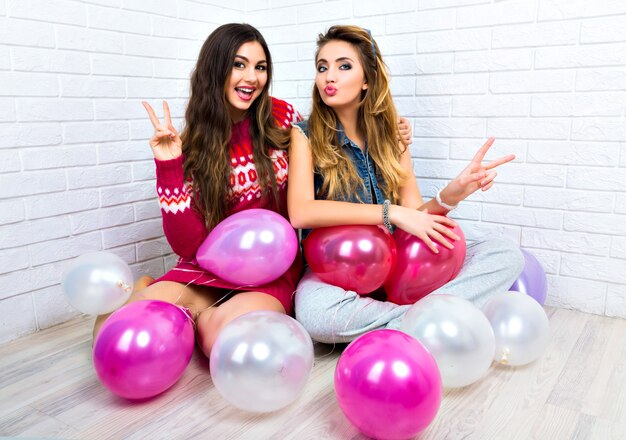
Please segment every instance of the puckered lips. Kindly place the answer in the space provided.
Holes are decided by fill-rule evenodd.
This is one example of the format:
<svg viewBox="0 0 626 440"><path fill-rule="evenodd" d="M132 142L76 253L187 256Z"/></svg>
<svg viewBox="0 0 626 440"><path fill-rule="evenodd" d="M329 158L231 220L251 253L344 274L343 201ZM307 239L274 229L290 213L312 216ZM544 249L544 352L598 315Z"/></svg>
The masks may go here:
<svg viewBox="0 0 626 440"><path fill-rule="evenodd" d="M336 87L331 84L328 84L324 89L325 94L329 96L334 96L337 92L338 91Z"/></svg>

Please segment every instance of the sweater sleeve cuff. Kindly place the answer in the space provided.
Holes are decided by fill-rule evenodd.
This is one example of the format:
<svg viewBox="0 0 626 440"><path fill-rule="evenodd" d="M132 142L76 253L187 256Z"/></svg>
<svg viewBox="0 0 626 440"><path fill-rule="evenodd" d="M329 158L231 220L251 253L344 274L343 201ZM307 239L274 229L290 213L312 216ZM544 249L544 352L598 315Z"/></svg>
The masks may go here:
<svg viewBox="0 0 626 440"><path fill-rule="evenodd" d="M159 160L155 159L157 180L160 184L181 186L184 182L183 163L183 157L182 155L176 158L168 160Z"/></svg>

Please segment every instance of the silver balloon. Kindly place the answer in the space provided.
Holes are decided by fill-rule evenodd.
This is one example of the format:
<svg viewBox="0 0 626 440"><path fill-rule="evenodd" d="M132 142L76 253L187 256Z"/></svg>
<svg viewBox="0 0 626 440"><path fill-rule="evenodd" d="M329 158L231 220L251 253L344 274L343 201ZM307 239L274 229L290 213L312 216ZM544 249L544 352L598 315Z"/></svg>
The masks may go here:
<svg viewBox="0 0 626 440"><path fill-rule="evenodd" d="M443 387L462 387L470 384L480 379L490 367L494 356L495 344L494 334L490 324L482 312L467 300L447 294L428 295L410 307L403 319L401 330L411 335L417 339L428 349L435 359L439 368Z"/></svg>
<svg viewBox="0 0 626 440"><path fill-rule="evenodd" d="M282 408L296 400L302 392L310 374L313 364L313 346L310 336L301 324L287 315L270 311L256 311L240 316L229 323L222 329L213 346L210 357L210 370L214 385L223 397L238 408L254 412L269 412Z"/></svg>
<svg viewBox="0 0 626 440"><path fill-rule="evenodd" d="M487 302L482 309L490 322L494 332L496 341L496 348L494 360L502 364L517 366L528 364L540 357L545 350L550 340L550 330L549 323L546 313L538 302L530 296L522 295L517 292L509 292L496 295Z"/></svg>
<svg viewBox="0 0 626 440"><path fill-rule="evenodd" d="M92 252L80 256L70 263L63 275L61 285L64 293L72 306L83 313L99 315L111 312L122 306L128 299L132 291L133 275L127 264L119 256L105 252Z"/></svg>

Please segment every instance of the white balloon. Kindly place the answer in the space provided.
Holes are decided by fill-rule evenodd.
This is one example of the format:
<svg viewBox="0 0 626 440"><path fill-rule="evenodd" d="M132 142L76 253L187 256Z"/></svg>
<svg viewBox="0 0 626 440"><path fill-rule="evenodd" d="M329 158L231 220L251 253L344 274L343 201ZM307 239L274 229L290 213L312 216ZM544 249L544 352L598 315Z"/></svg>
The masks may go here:
<svg viewBox="0 0 626 440"><path fill-rule="evenodd" d="M255 412L270 412L282 408L296 400L302 392L311 372L313 364L313 345L310 336L301 324L289 316L274 311L258 311L245 314L228 323L221 331L212 348L210 358L210 370L214 385L221 395L232 404L244 410Z"/></svg>
<svg viewBox="0 0 626 440"><path fill-rule="evenodd" d="M126 263L117 255L105 252L92 252L80 256L70 263L64 272L61 284L63 292L71 305L78 310L84 313L97 315L109 313L119 308L127 301L132 291L133 278L131 270Z"/></svg>
<svg viewBox="0 0 626 440"><path fill-rule="evenodd" d="M550 330L549 321L545 312L540 304L530 296L516 292L509 292L496 295L489 300L482 309L490 322L494 332L496 341L495 361L507 365L518 366L527 364L537 359L542 355L550 341Z"/></svg>
<svg viewBox="0 0 626 440"><path fill-rule="evenodd" d="M401 330L411 335L420 341L428 349L435 359L439 368L443 387L462 387L473 383L482 378L492 363L495 347L494 335L490 324L482 312L467 300L447 294L428 295L410 307L403 319Z"/></svg>

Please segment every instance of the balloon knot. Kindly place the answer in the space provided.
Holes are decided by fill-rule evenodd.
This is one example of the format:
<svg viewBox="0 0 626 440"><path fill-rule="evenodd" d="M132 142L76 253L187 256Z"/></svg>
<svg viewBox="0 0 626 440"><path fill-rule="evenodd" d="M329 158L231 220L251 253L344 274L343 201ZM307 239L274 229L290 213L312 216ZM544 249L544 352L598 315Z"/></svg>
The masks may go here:
<svg viewBox="0 0 626 440"><path fill-rule="evenodd" d="M123 291L127 293L131 291L132 290L131 286L127 284L121 280L118 280L116 283L117 287L121 288Z"/></svg>
<svg viewBox="0 0 626 440"><path fill-rule="evenodd" d="M508 359L510 352L511 351L507 348L505 348L502 353L500 363L504 365L508 365L509 363Z"/></svg>
<svg viewBox="0 0 626 440"><path fill-rule="evenodd" d="M195 331L196 327L196 322L193 316L191 311L186 307L181 305L175 304L173 304L177 307L184 313L187 318L191 323Z"/></svg>

